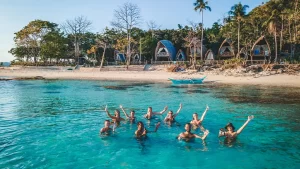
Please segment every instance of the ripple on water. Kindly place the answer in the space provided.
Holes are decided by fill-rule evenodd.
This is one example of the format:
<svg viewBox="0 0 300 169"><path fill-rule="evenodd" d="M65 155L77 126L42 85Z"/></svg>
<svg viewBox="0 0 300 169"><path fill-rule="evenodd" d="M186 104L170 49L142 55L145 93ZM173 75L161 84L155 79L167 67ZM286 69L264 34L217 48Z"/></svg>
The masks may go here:
<svg viewBox="0 0 300 169"><path fill-rule="evenodd" d="M270 88L255 86L235 86L208 84L193 86L173 86L165 84L86 81L53 81L49 82L41 81L8 81L0 84L0 95L5 99L0 99L0 168L85 168L92 165L96 168L140 168L153 168L167 164L171 167L184 168L221 168L225 166L236 168L243 166L247 168L294 168L300 164L299 143L299 118L299 89L286 89ZM145 126L149 131L153 130L157 121L163 121L166 114L157 117L151 122L146 120L142 117L148 106L152 106L154 111L160 111L167 104L171 110L176 111L179 102L183 102L183 108L176 119L179 125L169 126L163 122L157 133L149 133L147 140L136 140L133 133L137 128L136 124L122 123L110 137L98 136L101 127L103 127L104 120L109 119L103 110L106 103L111 113L122 104L128 114L132 108L136 111L137 120L144 122ZM191 120L193 112L201 113L207 103L211 107L204 119L204 127L211 131L205 142L198 140L189 143L179 142L175 138L179 133L184 131L184 124ZM256 116L243 131L236 144L226 145L217 137L219 129L229 122L233 122L236 128L242 125L250 113ZM228 156L237 157L240 159L228 162ZM204 134L199 130L195 130L194 133L201 135ZM218 158L218 163L213 160ZM278 98L282 99L281 103Z"/></svg>

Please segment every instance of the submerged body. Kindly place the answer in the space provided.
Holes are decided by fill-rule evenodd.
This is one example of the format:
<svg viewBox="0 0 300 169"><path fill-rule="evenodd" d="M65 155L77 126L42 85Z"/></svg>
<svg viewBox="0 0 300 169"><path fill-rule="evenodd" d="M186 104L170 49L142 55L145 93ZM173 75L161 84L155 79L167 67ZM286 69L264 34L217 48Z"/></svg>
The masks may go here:
<svg viewBox="0 0 300 169"><path fill-rule="evenodd" d="M200 136L196 134L192 133L191 134L191 129L192 127L190 123L188 123L185 125L185 129L186 131L179 134L178 138L177 136L178 140L183 140L188 142L191 141L196 138L201 138L199 139L205 140L205 139L209 133L209 131L207 130L205 131L203 136Z"/></svg>
<svg viewBox="0 0 300 169"><path fill-rule="evenodd" d="M236 131L235 132L235 128L232 123L228 123L225 127L225 131L224 129L220 129L219 133L219 137L223 137L224 135L225 139L224 142L227 143L231 143L235 141L237 137L243 130L254 117L253 115L249 116L248 117L248 118L246 122Z"/></svg>
<svg viewBox="0 0 300 169"><path fill-rule="evenodd" d="M160 112L154 112L152 111L152 107L148 107L147 113L143 116L147 119L150 120L155 116L153 115L162 115L168 108L168 106L164 106L166 107Z"/></svg>

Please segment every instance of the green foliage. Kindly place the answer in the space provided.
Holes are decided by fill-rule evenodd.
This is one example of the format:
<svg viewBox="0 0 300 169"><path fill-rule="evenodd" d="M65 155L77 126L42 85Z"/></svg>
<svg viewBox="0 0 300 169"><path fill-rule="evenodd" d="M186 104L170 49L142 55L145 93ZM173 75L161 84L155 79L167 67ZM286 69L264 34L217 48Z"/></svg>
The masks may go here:
<svg viewBox="0 0 300 169"><path fill-rule="evenodd" d="M264 34L271 47L272 58L274 58L275 51L291 53L291 46L295 45L294 55L289 57L294 59L285 60L291 63L298 62L300 55L300 16L300 3L296 0L271 0L257 7L248 13L245 10L249 7L240 3L233 4L232 8L228 10L229 17L224 18L222 21L215 22L211 27L203 29L203 43L207 49L212 49L216 55L222 42L226 37L232 40L234 48L237 49L238 35L240 31L240 44L241 48L245 46L251 48L256 40ZM38 64L38 62L47 62L50 58L57 61L64 58L69 59L75 59L74 34L64 34L58 29L58 25L49 21L35 20L30 22L22 29L14 34L15 46L9 52L17 58L23 61L28 62L33 60ZM155 57L155 49L158 41L163 39L170 40L174 45L177 50L181 49L186 52L190 51L188 45L190 42L187 40L190 35L199 39L202 35L203 23L196 23L191 26L178 24L178 29L159 29L143 30L135 26L131 30L132 46L133 54L141 52L144 59L149 61ZM99 63L103 53L103 42L109 45L106 50L104 59L110 62L114 61L114 57L118 44L118 40L127 38L126 32L115 29L105 28L102 33L97 33L87 32L77 35L80 40L80 49L79 54L81 58L87 56L90 60L96 58ZM201 12L204 10L211 10L206 0L196 0L194 4L194 10ZM225 64L229 65L234 64L241 64L245 61L237 59L225 60ZM96 46L96 52L89 54L86 51ZM199 60L197 64L203 64ZM277 41L275 45L275 37ZM188 52L185 56L189 56Z"/></svg>

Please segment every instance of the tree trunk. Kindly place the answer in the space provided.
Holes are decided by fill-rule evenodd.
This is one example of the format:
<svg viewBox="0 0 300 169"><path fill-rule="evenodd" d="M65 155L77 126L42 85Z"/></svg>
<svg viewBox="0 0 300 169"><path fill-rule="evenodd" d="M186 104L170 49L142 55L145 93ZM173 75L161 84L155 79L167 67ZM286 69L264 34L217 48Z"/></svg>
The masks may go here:
<svg viewBox="0 0 300 169"><path fill-rule="evenodd" d="M283 14L281 20L282 18L282 22L280 34L280 51L282 51L283 41L283 33L284 25L283 20L284 22L283 16Z"/></svg>
<svg viewBox="0 0 300 169"><path fill-rule="evenodd" d="M275 26L274 38L275 44L275 57L274 61L276 64L277 60L277 32L276 34L277 31Z"/></svg>
<svg viewBox="0 0 300 169"><path fill-rule="evenodd" d="M106 44L105 45L102 57L99 71L101 71L101 67L102 68L105 56L106 48L107 47Z"/></svg>
<svg viewBox="0 0 300 169"><path fill-rule="evenodd" d="M240 22L238 19L238 49L237 58L239 58L240 46Z"/></svg>
<svg viewBox="0 0 300 169"><path fill-rule="evenodd" d="M291 27L291 22L289 18L288 22L289 28L289 34L290 46L290 50L291 54L290 57L293 58L293 49L292 40Z"/></svg>
<svg viewBox="0 0 300 169"><path fill-rule="evenodd" d="M131 37L130 33L131 34L130 30L128 30L128 43L127 56L128 54L127 59L128 57L127 62L127 71L128 69L130 64L131 56L131 50L130 45L131 47L130 43Z"/></svg>
<svg viewBox="0 0 300 169"><path fill-rule="evenodd" d="M196 43L194 43L194 50L193 48L194 52L194 69L196 69Z"/></svg>
<svg viewBox="0 0 300 169"><path fill-rule="evenodd" d="M201 39L201 47L200 45L201 49L200 53L201 52L200 54L201 58L201 62L203 59L203 55L202 57L203 51L203 9L202 12L202 26Z"/></svg>
<svg viewBox="0 0 300 169"><path fill-rule="evenodd" d="M74 47L75 49L73 50L75 50L74 54L75 56L75 60L77 58L78 63L77 63L79 66L79 56L77 54L77 38L75 34L75 38Z"/></svg>

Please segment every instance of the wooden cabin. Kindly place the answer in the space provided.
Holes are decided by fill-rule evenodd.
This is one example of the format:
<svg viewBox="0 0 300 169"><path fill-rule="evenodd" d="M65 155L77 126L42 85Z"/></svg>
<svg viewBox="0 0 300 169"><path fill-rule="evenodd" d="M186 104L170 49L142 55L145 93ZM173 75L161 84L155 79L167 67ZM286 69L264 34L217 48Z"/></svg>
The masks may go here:
<svg viewBox="0 0 300 169"><path fill-rule="evenodd" d="M227 39L224 40L221 45L218 52L218 56L220 60L224 60L234 58L235 56L235 54L233 44L231 40L227 38Z"/></svg>
<svg viewBox="0 0 300 169"><path fill-rule="evenodd" d="M262 60L266 61L268 60L270 61L271 52L269 44L265 37L266 36L262 36L256 41L251 49L251 62L253 62L253 60Z"/></svg>

